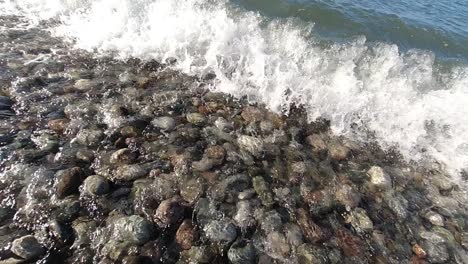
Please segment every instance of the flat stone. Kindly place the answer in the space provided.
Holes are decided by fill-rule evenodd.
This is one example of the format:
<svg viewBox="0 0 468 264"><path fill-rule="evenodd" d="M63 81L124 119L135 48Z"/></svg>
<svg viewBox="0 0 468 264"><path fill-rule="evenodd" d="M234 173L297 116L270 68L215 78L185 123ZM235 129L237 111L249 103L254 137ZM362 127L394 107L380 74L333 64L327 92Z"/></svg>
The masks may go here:
<svg viewBox="0 0 468 264"><path fill-rule="evenodd" d="M206 122L206 117L203 115L199 113L191 113L186 115L187 121L192 124L198 126L203 126Z"/></svg>
<svg viewBox="0 0 468 264"><path fill-rule="evenodd" d="M100 176L96 175L94 175L87 177L84 181L84 189L86 193L93 195L103 195L108 193L110 188L109 185L108 181L104 178Z"/></svg>
<svg viewBox="0 0 468 264"><path fill-rule="evenodd" d="M254 137L250 136L242 135L238 137L237 141L240 147L253 155L257 157L261 156L264 149L264 145L262 140L259 138Z"/></svg>
<svg viewBox="0 0 468 264"><path fill-rule="evenodd" d="M24 259L29 260L36 258L40 256L45 253L45 249L37 240L34 236L30 235L22 237L16 239L12 242L11 251L16 255Z"/></svg>
<svg viewBox="0 0 468 264"><path fill-rule="evenodd" d="M155 127L159 128L165 131L170 131L174 129L176 123L175 122L174 118L166 116L162 117L158 117L152 120L151 124Z"/></svg>
<svg viewBox="0 0 468 264"><path fill-rule="evenodd" d="M141 217L136 215L126 217L122 217L116 220L113 227L113 236L119 241L126 242L135 245L142 245L151 239L154 235L154 228L151 222Z"/></svg>

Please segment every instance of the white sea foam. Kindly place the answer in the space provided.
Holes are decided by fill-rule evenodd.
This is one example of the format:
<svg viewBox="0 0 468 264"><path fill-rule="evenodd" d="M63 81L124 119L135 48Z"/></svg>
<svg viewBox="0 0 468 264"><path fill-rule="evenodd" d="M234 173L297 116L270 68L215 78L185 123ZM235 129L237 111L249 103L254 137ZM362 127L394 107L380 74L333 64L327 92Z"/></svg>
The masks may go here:
<svg viewBox="0 0 468 264"><path fill-rule="evenodd" d="M448 170L454 173L468 166L468 67L454 67L445 73L438 69L430 52L413 50L403 53L395 45L380 43L367 43L364 36L346 44L323 45L314 40L314 31L295 21L268 21L256 13L237 10L224 1L196 0L103 0L87 1L15 0L16 5L23 9L30 18L40 19L60 16L64 24L54 29L55 34L72 39L78 47L101 52L113 51L123 58L130 56L163 60L169 57L178 58L177 68L189 74L200 74L209 70L215 72L220 82L215 89L239 96L246 95L255 100L266 103L272 110L279 111L291 103L300 103L306 107L311 119L321 117L330 118L333 130L337 133L365 140L367 135L352 129L354 124L373 132L375 137L384 147L397 146L404 156L417 161L434 160L446 165ZM3 10L17 10L13 1L1 4Z"/></svg>

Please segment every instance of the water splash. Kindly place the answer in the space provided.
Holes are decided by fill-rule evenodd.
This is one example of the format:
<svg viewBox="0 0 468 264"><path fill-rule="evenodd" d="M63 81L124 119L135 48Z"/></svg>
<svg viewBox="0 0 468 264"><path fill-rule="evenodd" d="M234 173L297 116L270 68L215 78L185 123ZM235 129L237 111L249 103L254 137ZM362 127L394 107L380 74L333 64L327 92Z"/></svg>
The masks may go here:
<svg viewBox="0 0 468 264"><path fill-rule="evenodd" d="M77 47L100 52L113 52L123 59L131 56L156 59L177 58L177 68L189 74L202 74L207 71L213 71L220 81L215 89L239 96L247 95L251 99L266 103L273 111L283 111L292 103L304 104L311 120L321 117L330 119L334 132L367 141L368 133L359 131L372 131L375 138L385 147L397 146L404 156L417 161L434 160L445 165L452 174L468 166L468 106L468 70L466 66L450 66L448 70L439 65L431 52L416 50L401 52L396 45L384 43L368 43L364 37L358 37L354 41L343 44L336 43L325 45L316 40L311 26L294 20L269 20L256 13L238 9L226 1L192 0L181 1L163 0L124 0L68 1L22 0L16 3L31 18L61 17L61 25L53 29L56 34L74 41ZM11 8L16 8L12 2L2 3L2 9Z"/></svg>

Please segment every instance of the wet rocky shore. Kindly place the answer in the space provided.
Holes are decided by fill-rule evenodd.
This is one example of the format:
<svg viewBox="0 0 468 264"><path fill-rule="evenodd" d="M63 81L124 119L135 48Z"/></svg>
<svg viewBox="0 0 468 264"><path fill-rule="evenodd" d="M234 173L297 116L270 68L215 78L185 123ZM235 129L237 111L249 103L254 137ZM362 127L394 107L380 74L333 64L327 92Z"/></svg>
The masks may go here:
<svg viewBox="0 0 468 264"><path fill-rule="evenodd" d="M372 141L365 144L333 135L326 120L310 122L300 106L292 106L288 115L274 113L248 100L210 91L216 84L215 76L190 77L170 68L175 59L162 62L133 59L122 61L72 49L70 45L36 27L20 27L24 21L16 17L1 17L0 48L0 263L340 263L468 263L468 207L463 189L452 181L436 163L423 166L403 161L397 151L383 150Z"/></svg>

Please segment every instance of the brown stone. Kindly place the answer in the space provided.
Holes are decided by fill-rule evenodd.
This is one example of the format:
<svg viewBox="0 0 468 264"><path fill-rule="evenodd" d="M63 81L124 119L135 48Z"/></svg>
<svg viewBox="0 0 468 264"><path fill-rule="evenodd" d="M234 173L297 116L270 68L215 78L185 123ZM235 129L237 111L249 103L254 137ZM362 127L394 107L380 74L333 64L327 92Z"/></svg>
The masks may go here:
<svg viewBox="0 0 468 264"><path fill-rule="evenodd" d="M338 244L342 250L345 256L350 257L358 257L363 256L366 250L363 247L363 242L356 236L355 236L349 231L344 228L339 228L336 232L335 234L338 241Z"/></svg>
<svg viewBox="0 0 468 264"><path fill-rule="evenodd" d="M259 109L255 107L249 106L244 108L241 114L242 118L248 123L260 121L264 118L264 113Z"/></svg>
<svg viewBox="0 0 468 264"><path fill-rule="evenodd" d="M154 222L161 228L166 228L178 222L182 218L183 214L183 208L180 203L178 197L168 199L161 202L156 211L153 218Z"/></svg>
<svg viewBox="0 0 468 264"><path fill-rule="evenodd" d="M78 193L79 187L85 178L82 170L78 166L73 168L64 170L57 172L58 180L56 188L57 196L60 199L62 199L69 195L73 194Z"/></svg>
<svg viewBox="0 0 468 264"><path fill-rule="evenodd" d="M425 250L419 245L418 244L414 244L412 248L413 253L419 258L426 258L427 254Z"/></svg>
<svg viewBox="0 0 468 264"><path fill-rule="evenodd" d="M49 129L58 132L62 133L61 132L65 131L66 127L68 126L69 120L64 118L60 118L62 119L57 119L49 120L47 125Z"/></svg>
<svg viewBox="0 0 468 264"><path fill-rule="evenodd" d="M182 223L179 227L176 233L176 237L175 239L178 244L181 248L181 249L186 250L190 249L194 243L198 238L198 233L196 228L193 224L191 220L187 219L182 222Z"/></svg>
<svg viewBox="0 0 468 264"><path fill-rule="evenodd" d="M224 148L221 146L210 146L205 150L205 154L206 154L208 158L218 160L223 160L225 156L226 153Z"/></svg>
<svg viewBox="0 0 468 264"><path fill-rule="evenodd" d="M311 242L316 243L326 240L327 235L326 234L322 229L322 228L313 222L310 216L306 210L302 208L299 208L296 212L297 222L300 227L305 238Z"/></svg>

